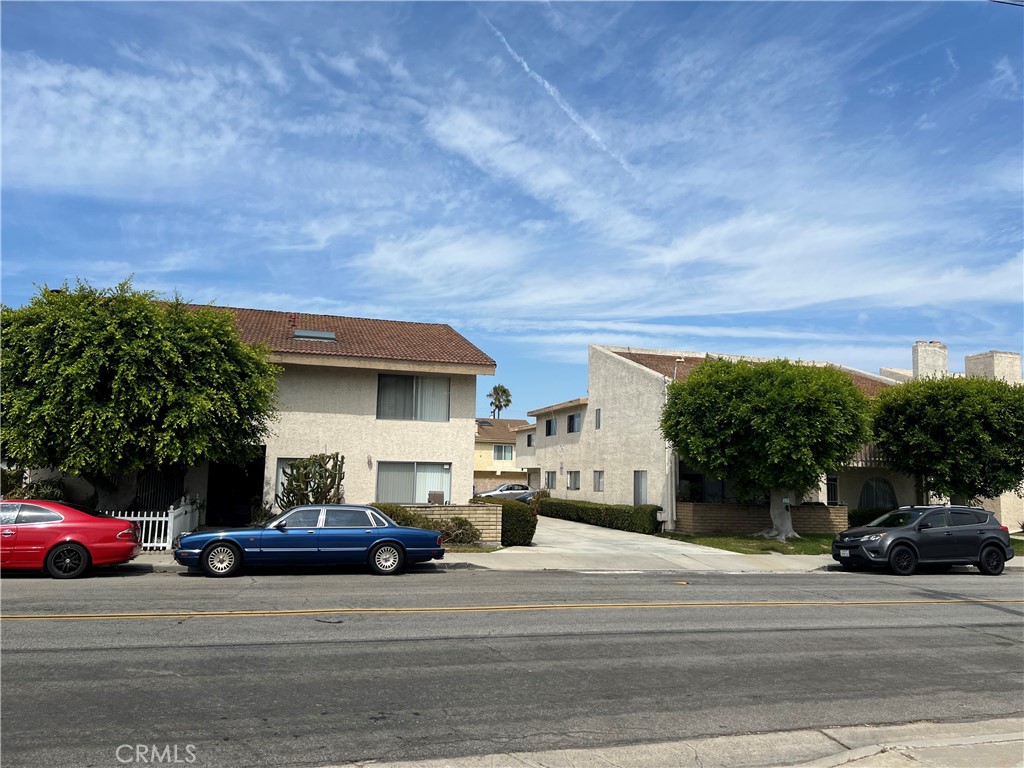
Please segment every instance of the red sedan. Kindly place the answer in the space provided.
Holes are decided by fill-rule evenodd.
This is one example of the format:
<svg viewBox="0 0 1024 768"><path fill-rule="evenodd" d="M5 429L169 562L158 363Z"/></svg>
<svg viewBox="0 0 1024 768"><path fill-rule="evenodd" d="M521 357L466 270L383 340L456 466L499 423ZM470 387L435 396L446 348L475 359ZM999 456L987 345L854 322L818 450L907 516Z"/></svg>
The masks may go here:
<svg viewBox="0 0 1024 768"><path fill-rule="evenodd" d="M120 564L134 559L142 550L139 527L137 523L109 517L68 503L40 500L2 500L0 504L0 569L46 570L53 578L75 578L81 576L92 566Z"/></svg>

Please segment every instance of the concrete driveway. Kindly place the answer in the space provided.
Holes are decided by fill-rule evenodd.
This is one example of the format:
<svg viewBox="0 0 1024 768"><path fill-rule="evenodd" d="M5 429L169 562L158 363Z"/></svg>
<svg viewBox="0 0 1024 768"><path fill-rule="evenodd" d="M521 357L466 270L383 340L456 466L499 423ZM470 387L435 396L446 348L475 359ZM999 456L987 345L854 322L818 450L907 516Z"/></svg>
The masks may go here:
<svg viewBox="0 0 1024 768"><path fill-rule="evenodd" d="M487 554L447 554L444 563L461 563L497 570L663 571L782 572L802 572L818 570L834 562L830 555L813 556L772 554L744 555L649 535L632 533L540 516L532 547L511 547Z"/></svg>

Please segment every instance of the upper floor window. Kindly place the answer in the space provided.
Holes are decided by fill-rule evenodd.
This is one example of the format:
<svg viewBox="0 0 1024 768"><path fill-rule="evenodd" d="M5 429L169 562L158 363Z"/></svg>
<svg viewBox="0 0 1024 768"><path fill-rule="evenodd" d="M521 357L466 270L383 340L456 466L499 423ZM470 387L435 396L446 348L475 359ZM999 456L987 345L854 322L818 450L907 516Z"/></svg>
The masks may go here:
<svg viewBox="0 0 1024 768"><path fill-rule="evenodd" d="M567 433L576 433L581 431L581 414L577 413L573 414L569 414L567 420Z"/></svg>
<svg viewBox="0 0 1024 768"><path fill-rule="evenodd" d="M594 429L601 429L602 414L602 410L598 407L595 411L594 422Z"/></svg>
<svg viewBox="0 0 1024 768"><path fill-rule="evenodd" d="M545 436L552 436L557 435L557 418L550 418L545 420Z"/></svg>
<svg viewBox="0 0 1024 768"><path fill-rule="evenodd" d="M450 410L450 377L425 377L408 375L378 374L377 419L410 420L444 422L449 420Z"/></svg>
<svg viewBox="0 0 1024 768"><path fill-rule="evenodd" d="M535 433L531 432L526 435L526 447L534 447L535 443Z"/></svg>
<svg viewBox="0 0 1024 768"><path fill-rule="evenodd" d="M507 444L497 444L493 446L493 461L513 461L513 452L514 446Z"/></svg>

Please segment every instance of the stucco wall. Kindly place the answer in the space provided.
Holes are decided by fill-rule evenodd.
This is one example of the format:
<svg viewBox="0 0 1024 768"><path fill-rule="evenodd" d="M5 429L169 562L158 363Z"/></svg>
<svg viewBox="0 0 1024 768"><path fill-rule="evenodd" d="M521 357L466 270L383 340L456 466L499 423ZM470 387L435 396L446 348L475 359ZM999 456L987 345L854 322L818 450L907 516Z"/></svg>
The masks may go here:
<svg viewBox="0 0 1024 768"><path fill-rule="evenodd" d="M593 345L588 352L588 404L537 415L535 465L539 466L541 483L546 471L556 471L556 487L550 491L554 497L617 504L633 504L634 470L646 470L648 474L647 502L669 508L669 455L658 427L665 396L664 378L652 371ZM582 412L582 430L577 433L567 434L567 414ZM580 490L566 489L567 471L580 470ZM551 437L545 435L545 419L553 416L558 418L558 435ZM593 491L593 474L595 470L604 470L604 492ZM601 429L595 427L597 409L601 409Z"/></svg>
<svg viewBox="0 0 1024 768"><path fill-rule="evenodd" d="M882 468L853 467L844 469L837 475L839 484L839 501L844 504L850 509L858 509L860 496L864 483L874 477L883 477L891 483L896 496L897 506L915 505L915 487L913 478Z"/></svg>
<svg viewBox="0 0 1024 768"><path fill-rule="evenodd" d="M368 503L375 500L378 462L442 462L451 466L451 502L467 502L471 496L473 480L473 448L476 430L475 419L476 376L460 374L451 375L449 422L435 422L376 419L377 370L287 365L279 379L280 417L267 441L264 499L270 501L274 499L278 458L295 459L318 453L338 451L345 456L345 480L346 500L352 503Z"/></svg>

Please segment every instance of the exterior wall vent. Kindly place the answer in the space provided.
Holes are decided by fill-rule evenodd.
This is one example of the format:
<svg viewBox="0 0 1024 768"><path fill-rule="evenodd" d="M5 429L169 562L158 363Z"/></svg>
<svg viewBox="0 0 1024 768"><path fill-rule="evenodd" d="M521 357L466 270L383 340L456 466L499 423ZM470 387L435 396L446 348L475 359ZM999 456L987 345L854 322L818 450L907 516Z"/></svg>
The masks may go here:
<svg viewBox="0 0 1024 768"><path fill-rule="evenodd" d="M336 336L334 332L330 331L319 331L300 329L294 329L294 338L302 340L331 341L336 341Z"/></svg>

